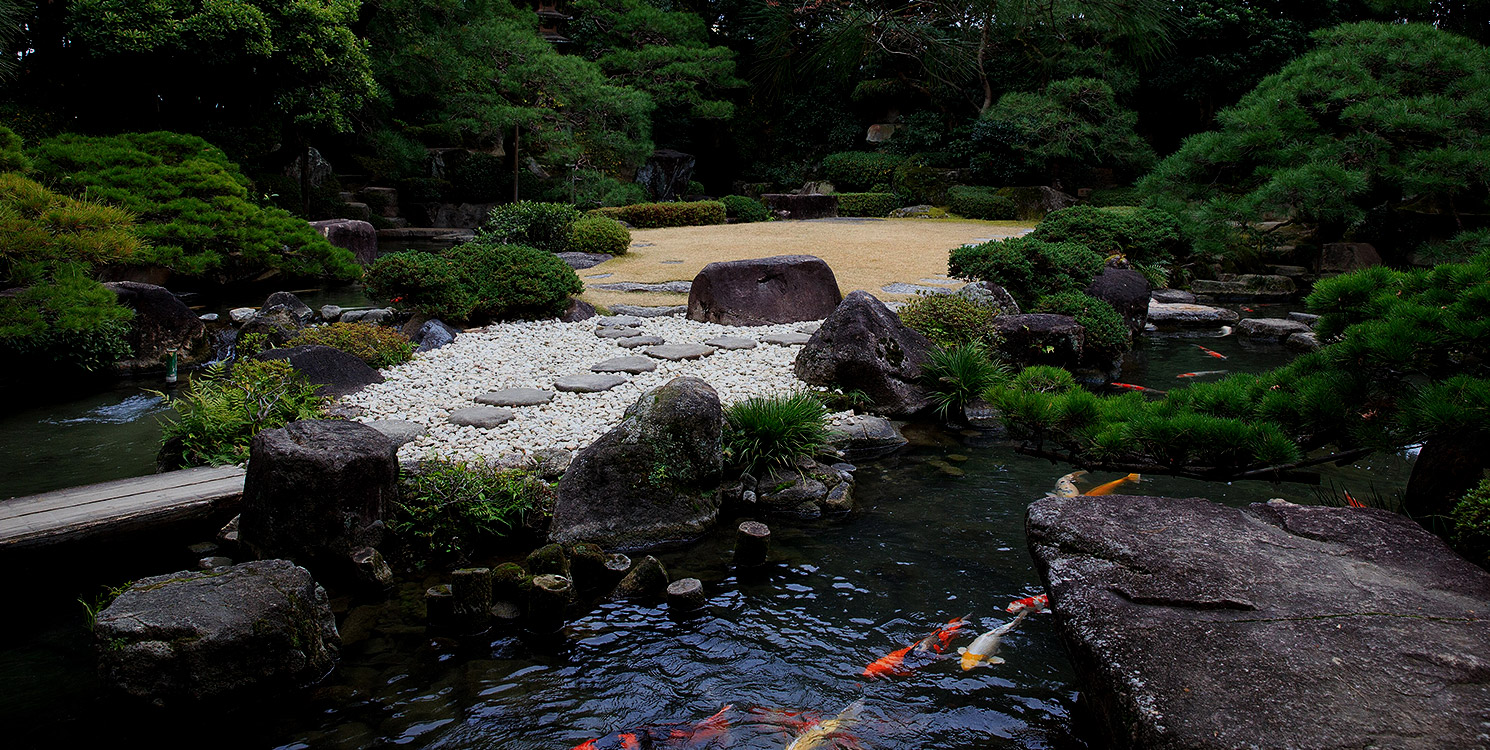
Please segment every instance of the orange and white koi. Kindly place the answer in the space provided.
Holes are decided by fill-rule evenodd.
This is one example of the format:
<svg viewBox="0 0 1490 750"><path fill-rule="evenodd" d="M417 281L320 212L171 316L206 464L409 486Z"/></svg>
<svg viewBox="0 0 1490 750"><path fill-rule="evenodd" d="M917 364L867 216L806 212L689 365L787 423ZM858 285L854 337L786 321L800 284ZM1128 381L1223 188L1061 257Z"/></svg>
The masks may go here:
<svg viewBox="0 0 1490 750"><path fill-rule="evenodd" d="M1205 371L1199 371L1183 373L1176 376L1177 379L1182 379L1195 378L1222 374L1226 374L1229 370L1209 370Z"/></svg>
<svg viewBox="0 0 1490 750"><path fill-rule="evenodd" d="M1012 602L1006 607L1006 611L1010 613L1017 613L1021 611L1030 611L1036 613L1044 612L1047 609L1049 600L1047 594L1041 594L1036 596L1019 599Z"/></svg>
<svg viewBox="0 0 1490 750"><path fill-rule="evenodd" d="M695 724L680 723L659 725L634 729L589 740L577 746L572 750L660 750L664 748L703 748L716 739L728 734L729 724L725 715L733 706L727 704L717 713Z"/></svg>
<svg viewBox="0 0 1490 750"><path fill-rule="evenodd" d="M1228 358L1227 356L1207 348L1196 343L1195 346L1201 350L1206 355L1223 360Z"/></svg>
<svg viewBox="0 0 1490 750"><path fill-rule="evenodd" d="M1166 393L1165 391L1146 387L1139 385L1125 383L1114 381L1109 384L1118 388L1140 392L1162 394Z"/></svg>
<svg viewBox="0 0 1490 750"><path fill-rule="evenodd" d="M968 624L971 613L965 616L954 618L930 635L918 642L915 649L918 653L929 653L940 654L945 653L952 639L958 631Z"/></svg>
<svg viewBox="0 0 1490 750"><path fill-rule="evenodd" d="M863 672L862 676L873 678L892 676L904 676L910 674L911 670L905 668L904 662L906 657L916 645L912 645L892 652L868 665Z"/></svg>
<svg viewBox="0 0 1490 750"><path fill-rule="evenodd" d="M859 699L848 706L832 719L813 723L787 746L786 750L826 750L848 746L858 746L857 741L847 734L847 730L857 723L864 706L863 699Z"/></svg>
<svg viewBox="0 0 1490 750"><path fill-rule="evenodd" d="M999 648L1002 636L1013 630L1029 613L1030 609L1021 609L1013 620L981 635L969 647L957 649L961 659L961 668L967 672L983 663L990 666L1005 663L1004 659L995 655Z"/></svg>
<svg viewBox="0 0 1490 750"><path fill-rule="evenodd" d="M1141 481L1141 475L1137 473L1130 473L1125 477L1102 484L1089 490L1082 494L1086 496L1099 496L1111 494L1115 490L1125 484L1130 483L1137 483Z"/></svg>

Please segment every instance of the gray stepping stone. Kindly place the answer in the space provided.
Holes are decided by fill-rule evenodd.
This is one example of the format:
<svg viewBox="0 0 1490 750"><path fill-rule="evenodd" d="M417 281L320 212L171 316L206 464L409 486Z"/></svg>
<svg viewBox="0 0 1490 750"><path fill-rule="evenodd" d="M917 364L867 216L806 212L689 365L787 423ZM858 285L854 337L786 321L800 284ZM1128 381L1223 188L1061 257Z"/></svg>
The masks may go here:
<svg viewBox="0 0 1490 750"><path fill-rule="evenodd" d="M960 284L960 281L952 279L921 278L919 283L936 285L949 286Z"/></svg>
<svg viewBox="0 0 1490 750"><path fill-rule="evenodd" d="M555 388L560 391L583 393L589 393L605 391L627 382L627 378L620 375L596 373L580 373L563 377L555 381Z"/></svg>
<svg viewBox="0 0 1490 750"><path fill-rule="evenodd" d="M612 273L601 273L597 274L588 275L584 278L591 279L600 279L609 278L615 275Z"/></svg>
<svg viewBox="0 0 1490 750"><path fill-rule="evenodd" d="M638 335L638 336L623 338L615 342L620 346L629 349L633 349L648 346L652 346L666 343L664 338L653 335Z"/></svg>
<svg viewBox="0 0 1490 750"><path fill-rule="evenodd" d="M785 346L802 345L811 339L810 335L802 333L784 333L764 336L760 339L764 343Z"/></svg>
<svg viewBox="0 0 1490 750"><path fill-rule="evenodd" d="M611 311L619 315L623 313L643 318L670 316L680 316L686 313L688 305L664 306L641 306L620 304L610 306Z"/></svg>
<svg viewBox="0 0 1490 750"><path fill-rule="evenodd" d="M671 361L698 359L710 355L715 352L715 347L699 344L665 344L647 348L645 352L648 356Z"/></svg>
<svg viewBox="0 0 1490 750"><path fill-rule="evenodd" d="M590 371L600 373L618 373L623 372L633 374L654 371L657 367L656 362L648 357L638 356L625 356L606 360L592 366Z"/></svg>
<svg viewBox="0 0 1490 750"><path fill-rule="evenodd" d="M691 289L691 281L678 280L656 283L622 282L611 282L593 285L593 288L602 290L628 292L653 292L688 293Z"/></svg>
<svg viewBox="0 0 1490 750"><path fill-rule="evenodd" d="M679 260L663 260L658 262L662 264L681 264L685 261Z"/></svg>
<svg viewBox="0 0 1490 750"><path fill-rule="evenodd" d="M604 327L636 327L641 325L642 321L640 318L629 315L615 315L611 316L601 316L597 318L597 326Z"/></svg>
<svg viewBox="0 0 1490 750"><path fill-rule="evenodd" d="M605 339L620 339L639 336L643 334L639 329L623 327L599 327L595 332L595 336Z"/></svg>
<svg viewBox="0 0 1490 750"><path fill-rule="evenodd" d="M427 433L427 429L423 425L405 420L376 420L364 423L385 435L394 443L395 447L399 447Z"/></svg>
<svg viewBox="0 0 1490 750"><path fill-rule="evenodd" d="M494 428L514 418L514 413L509 409L487 406L477 406L459 409L450 413L448 420L452 424L482 428Z"/></svg>
<svg viewBox="0 0 1490 750"><path fill-rule="evenodd" d="M732 350L738 350L751 349L757 347L757 342L750 338L735 336L719 336L706 341L705 344L719 349Z"/></svg>
<svg viewBox="0 0 1490 750"><path fill-rule="evenodd" d="M797 331L808 335L815 333L820 329L822 322L820 321L814 321L803 324L797 327Z"/></svg>
<svg viewBox="0 0 1490 750"><path fill-rule="evenodd" d="M882 286L882 292L897 294L906 294L929 293L946 294L952 290L942 287L937 287L922 285L916 285L899 282L896 282Z"/></svg>
<svg viewBox="0 0 1490 750"><path fill-rule="evenodd" d="M552 391L532 388L511 388L485 393L473 399L478 403L493 406L525 406L545 404L552 400L556 394Z"/></svg>

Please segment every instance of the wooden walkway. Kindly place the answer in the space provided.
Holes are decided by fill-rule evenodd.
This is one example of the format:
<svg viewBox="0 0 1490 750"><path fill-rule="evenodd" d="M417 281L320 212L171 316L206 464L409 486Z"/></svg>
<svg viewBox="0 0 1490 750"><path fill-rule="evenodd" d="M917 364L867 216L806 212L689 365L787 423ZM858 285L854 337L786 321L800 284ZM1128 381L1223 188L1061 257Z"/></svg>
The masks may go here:
<svg viewBox="0 0 1490 750"><path fill-rule="evenodd" d="M154 526L209 516L237 505L242 497L245 471L237 466L202 467L60 490L37 495L0 501L0 550L38 547L148 528Z"/></svg>

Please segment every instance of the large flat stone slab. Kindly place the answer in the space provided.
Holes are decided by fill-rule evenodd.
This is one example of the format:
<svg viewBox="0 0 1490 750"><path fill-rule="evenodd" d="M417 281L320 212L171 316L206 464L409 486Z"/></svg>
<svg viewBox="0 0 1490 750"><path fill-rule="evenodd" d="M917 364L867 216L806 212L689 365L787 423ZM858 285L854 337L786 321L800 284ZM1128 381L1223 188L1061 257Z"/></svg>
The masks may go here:
<svg viewBox="0 0 1490 750"><path fill-rule="evenodd" d="M1297 287L1292 278L1280 275L1242 274L1223 280L1210 280L1196 279L1191 284L1191 291L1198 296L1225 301L1274 300L1289 299L1297 293Z"/></svg>
<svg viewBox="0 0 1490 750"><path fill-rule="evenodd" d="M654 371L657 367L656 361L648 357L642 356L624 356L606 360L592 366L590 371L598 373L625 373L636 374Z"/></svg>
<svg viewBox="0 0 1490 750"><path fill-rule="evenodd" d="M704 342L706 345L725 350L745 350L755 348L758 342L751 338L736 336L720 336L708 340Z"/></svg>
<svg viewBox="0 0 1490 750"><path fill-rule="evenodd" d="M640 335L618 339L615 344L623 348L632 349L658 345L666 343L664 338L654 335Z"/></svg>
<svg viewBox="0 0 1490 750"><path fill-rule="evenodd" d="M1236 326L1236 330L1239 335L1246 338L1262 341L1282 342L1290 336L1297 333L1312 333L1312 327L1305 323L1296 320L1275 318L1250 318L1241 320Z"/></svg>
<svg viewBox="0 0 1490 750"><path fill-rule="evenodd" d="M558 391L588 393L607 391L626 382L627 378L620 375L600 373L580 373L563 377L555 381L555 387Z"/></svg>
<svg viewBox="0 0 1490 750"><path fill-rule="evenodd" d="M475 406L455 410L449 414L448 421L453 424L461 426L469 426L487 429L496 427L509 421L514 417L514 413L509 409L490 406Z"/></svg>
<svg viewBox="0 0 1490 750"><path fill-rule="evenodd" d="M636 327L641 325L642 321L640 317L629 315L613 315L611 316L599 316L596 322L598 327Z"/></svg>
<svg viewBox="0 0 1490 750"><path fill-rule="evenodd" d="M531 388L509 388L490 392L477 396L474 400L480 404L492 406L528 406L545 404L551 401L555 395L553 391Z"/></svg>
<svg viewBox="0 0 1490 750"><path fill-rule="evenodd" d="M1100 732L1099 746L1126 748L1451 748L1490 746L1490 619L1490 574L1455 555L1437 538L1402 516L1374 509L1297 506L1279 501L1239 509L1197 499L1110 496L1042 499L1031 506L1027 520L1028 542L1037 567L1048 584L1057 630L1070 653L1080 689Z"/></svg>
<svg viewBox="0 0 1490 750"><path fill-rule="evenodd" d="M698 359L712 354L716 351L713 347L701 344L663 344L645 349L645 354L651 357L672 361L676 361Z"/></svg>
<svg viewBox="0 0 1490 750"><path fill-rule="evenodd" d="M395 447L399 447L417 438L427 434L427 429L423 425L406 420L376 420L365 423L370 427L385 435L394 443Z"/></svg>
<svg viewBox="0 0 1490 750"><path fill-rule="evenodd" d="M619 326L603 326L596 329L595 336L605 339L620 339L642 335L642 333L638 328Z"/></svg>
<svg viewBox="0 0 1490 750"><path fill-rule="evenodd" d="M1228 309L1188 303L1165 303L1150 299L1148 310L1148 322L1159 328L1199 328L1216 327L1235 324L1240 318L1239 313Z"/></svg>
<svg viewBox="0 0 1490 750"><path fill-rule="evenodd" d="M771 334L761 337L763 343L781 346L798 346L806 344L811 338L809 334L797 332L786 332L788 333Z"/></svg>

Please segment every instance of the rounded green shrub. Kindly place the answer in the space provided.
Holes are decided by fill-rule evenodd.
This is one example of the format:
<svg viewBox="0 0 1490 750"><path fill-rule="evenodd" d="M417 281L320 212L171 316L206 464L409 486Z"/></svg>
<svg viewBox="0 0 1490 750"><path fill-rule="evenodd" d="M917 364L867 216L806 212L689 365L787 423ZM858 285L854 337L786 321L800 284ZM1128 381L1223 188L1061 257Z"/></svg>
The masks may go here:
<svg viewBox="0 0 1490 750"><path fill-rule="evenodd" d="M955 277L996 283L1004 287L1023 307L1041 296L1084 289L1103 268L1103 256L1079 244L1045 242L1026 236L953 249L949 258L949 273Z"/></svg>
<svg viewBox="0 0 1490 750"><path fill-rule="evenodd" d="M829 180L839 189L867 190L878 183L890 184L894 181L895 169L905 161L905 156L876 152L839 152L824 157L823 166Z"/></svg>
<svg viewBox="0 0 1490 750"><path fill-rule="evenodd" d="M523 245L551 252L563 252L569 243L569 226L581 217L581 213L569 204L520 201L493 207L478 236L481 241L495 245L508 244Z"/></svg>
<svg viewBox="0 0 1490 750"><path fill-rule="evenodd" d="M398 330L368 323L337 323L304 329L288 342L288 346L313 345L329 346L357 357L373 368L382 368L404 363L412 359L414 346L410 339Z"/></svg>
<svg viewBox="0 0 1490 750"><path fill-rule="evenodd" d="M1484 479L1455 505L1450 515L1450 540L1457 551L1473 562L1483 567L1490 567L1490 479Z"/></svg>
<svg viewBox="0 0 1490 750"><path fill-rule="evenodd" d="M850 217L886 217L889 213L902 205L900 198L892 192L877 192L839 193L839 215Z"/></svg>
<svg viewBox="0 0 1490 750"><path fill-rule="evenodd" d="M583 286L573 269L551 253L520 245L496 245L478 240L439 252L411 251L383 255L369 268L366 282L369 292L398 306L449 321L475 321L549 317L561 314L570 296L582 292Z"/></svg>
<svg viewBox="0 0 1490 750"><path fill-rule="evenodd" d="M23 172L28 171L32 166L31 161L23 154L21 138L7 127L0 126L0 172L10 172L14 171Z"/></svg>
<svg viewBox="0 0 1490 750"><path fill-rule="evenodd" d="M570 227L568 251L622 255L626 253L631 243L630 231L617 220L602 216L586 216L576 220Z"/></svg>
<svg viewBox="0 0 1490 750"><path fill-rule="evenodd" d="M897 313L905 325L921 333L939 347L952 348L970 344L980 344L987 351L996 351L1001 338L992 321L1001 311L992 305L960 294L922 293L909 300Z"/></svg>
<svg viewBox="0 0 1490 750"><path fill-rule="evenodd" d="M1080 244L1104 256L1123 255L1135 263L1151 263L1167 261L1183 253L1187 247L1185 234L1176 218L1163 211L1151 208L1074 206L1050 212L1029 236L1045 242L1071 242Z"/></svg>
<svg viewBox="0 0 1490 750"><path fill-rule="evenodd" d="M1036 313L1048 313L1071 316L1085 328L1086 348L1094 348L1106 352L1124 352L1130 344L1130 331L1123 319L1111 305L1082 292L1068 291L1040 297L1029 311Z"/></svg>
<svg viewBox="0 0 1490 750"><path fill-rule="evenodd" d="M728 195L721 198L720 202L724 204L728 218L736 219L738 223L749 223L767 221L771 219L770 211L758 200L742 195Z"/></svg>
<svg viewBox="0 0 1490 750"><path fill-rule="evenodd" d="M1016 216L1016 206L1010 198L996 194L996 189L983 187L956 185L947 190L948 207L951 212L965 218L989 220L1013 220Z"/></svg>
<svg viewBox="0 0 1490 750"><path fill-rule="evenodd" d="M639 229L724 224L727 218L727 211L724 203L717 201L642 203L599 210L601 214L623 221Z"/></svg>

